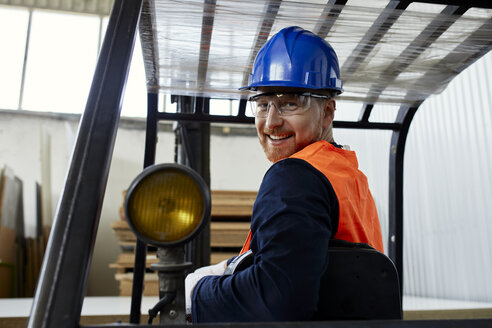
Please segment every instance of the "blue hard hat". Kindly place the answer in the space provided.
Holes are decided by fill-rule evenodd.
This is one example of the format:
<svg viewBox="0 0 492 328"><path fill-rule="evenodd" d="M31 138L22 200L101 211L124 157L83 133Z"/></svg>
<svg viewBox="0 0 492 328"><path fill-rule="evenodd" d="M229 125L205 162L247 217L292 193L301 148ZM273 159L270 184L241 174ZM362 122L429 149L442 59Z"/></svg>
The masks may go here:
<svg viewBox="0 0 492 328"><path fill-rule="evenodd" d="M296 26L292 26L283 29L276 34L261 48L256 57L249 79L249 85L239 89L242 90L255 90L259 87L271 86L282 87L292 87L308 89L327 89L334 90L339 94L343 92L337 55L328 42L309 31Z"/></svg>

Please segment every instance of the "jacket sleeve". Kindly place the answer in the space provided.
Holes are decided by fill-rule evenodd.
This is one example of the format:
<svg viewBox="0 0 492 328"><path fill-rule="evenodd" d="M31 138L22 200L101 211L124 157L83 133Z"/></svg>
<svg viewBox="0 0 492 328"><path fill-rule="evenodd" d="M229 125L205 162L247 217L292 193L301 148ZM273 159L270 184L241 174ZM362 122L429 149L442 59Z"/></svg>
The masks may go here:
<svg viewBox="0 0 492 328"><path fill-rule="evenodd" d="M266 174L258 193L253 210L251 248L254 254L254 263L246 269L231 276L208 276L200 280L194 290L192 300L192 322L276 321L288 321L309 320L316 309L318 299L320 279L328 264L328 245L330 237L335 233L338 223L338 204L334 191L326 177L305 161L297 159L286 159L273 165Z"/></svg>

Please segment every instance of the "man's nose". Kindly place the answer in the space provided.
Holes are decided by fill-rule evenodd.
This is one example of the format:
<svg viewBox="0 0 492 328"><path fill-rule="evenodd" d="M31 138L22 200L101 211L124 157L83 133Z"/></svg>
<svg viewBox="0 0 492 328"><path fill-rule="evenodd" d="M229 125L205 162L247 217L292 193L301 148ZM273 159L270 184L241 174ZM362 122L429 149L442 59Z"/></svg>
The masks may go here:
<svg viewBox="0 0 492 328"><path fill-rule="evenodd" d="M268 129L272 129L282 125L283 121L282 117L279 114L279 112L275 104L276 103L270 102L266 120L266 126Z"/></svg>

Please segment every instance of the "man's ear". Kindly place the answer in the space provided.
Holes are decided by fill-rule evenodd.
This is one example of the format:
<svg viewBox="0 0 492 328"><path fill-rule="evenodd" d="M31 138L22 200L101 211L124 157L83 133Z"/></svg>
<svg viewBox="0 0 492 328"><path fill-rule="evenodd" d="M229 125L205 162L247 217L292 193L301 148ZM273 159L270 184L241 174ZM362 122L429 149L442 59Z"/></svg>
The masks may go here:
<svg viewBox="0 0 492 328"><path fill-rule="evenodd" d="M336 102L334 98L330 98L330 99L325 100L323 104L323 117L322 121L323 125L323 128L328 128L332 123L334 119L334 116L336 108Z"/></svg>

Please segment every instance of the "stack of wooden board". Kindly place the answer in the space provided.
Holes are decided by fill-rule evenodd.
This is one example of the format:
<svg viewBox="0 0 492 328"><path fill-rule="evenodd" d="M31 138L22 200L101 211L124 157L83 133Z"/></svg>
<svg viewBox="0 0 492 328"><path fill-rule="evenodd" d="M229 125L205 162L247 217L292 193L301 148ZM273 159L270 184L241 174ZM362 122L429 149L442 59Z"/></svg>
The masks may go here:
<svg viewBox="0 0 492 328"><path fill-rule="evenodd" d="M132 292L133 271L134 263L134 252L136 241L136 237L129 227L125 217L124 206L122 205L119 210L119 219L111 224L111 226L115 233L118 239L118 243L122 252L118 257L115 263L111 263L108 267L116 269L115 279L119 282L119 296L131 296ZM150 264L157 262L157 259L155 249L149 247L146 259L146 272L144 278L145 281L143 295L146 296L151 296L158 295L158 282L157 273L150 271ZM127 192L123 191L123 203Z"/></svg>
<svg viewBox="0 0 492 328"><path fill-rule="evenodd" d="M212 191L212 201L210 233L211 247L211 254L210 263L214 264L237 255L243 244L247 236L249 229L253 203L256 197L256 192L244 191ZM136 237L130 229L126 220L122 207L119 212L120 216L120 220L113 222L112 227L118 239L118 242L122 251L115 263L110 264L110 268L118 269L115 278L119 282L120 290L120 296L130 296L132 286L134 259L134 248L136 241ZM145 275L144 294L146 296L158 295L158 283L157 274L149 270L151 264L157 262L155 249L149 247L146 264L147 270Z"/></svg>
<svg viewBox="0 0 492 328"><path fill-rule="evenodd" d="M43 222L40 211L37 212L36 235L32 238L26 238L24 233L23 188L22 180L14 174L14 170L6 166L0 167L0 298L15 297L33 297L35 288L38 278L49 232L49 227L44 228L42 222ZM40 191L41 187L37 184L37 207L40 207L41 196Z"/></svg>
<svg viewBox="0 0 492 328"><path fill-rule="evenodd" d="M256 198L257 192L247 191L217 191L212 191L211 228L211 264L214 264L237 255L244 243L249 231L253 204Z"/></svg>
<svg viewBox="0 0 492 328"><path fill-rule="evenodd" d="M122 252L118 257L116 262L109 265L110 268L118 269L115 278L119 283L120 296L131 296L132 292L133 271L134 261L134 251L136 240L134 233L130 229L127 222L123 220L112 222L111 226L115 232ZM146 257L146 271L144 279L145 280L143 296L149 296L158 295L158 283L157 274L149 269L151 264L157 262L156 253L151 248Z"/></svg>
<svg viewBox="0 0 492 328"><path fill-rule="evenodd" d="M22 184L15 176L12 170L7 167L0 168L0 298L16 296L18 287L16 282L19 278L16 272L24 270L19 270L19 266L24 264L24 261L19 261L17 248L19 248L18 237L19 230L17 228L19 216L19 209L23 207L21 203L19 207L22 195Z"/></svg>

